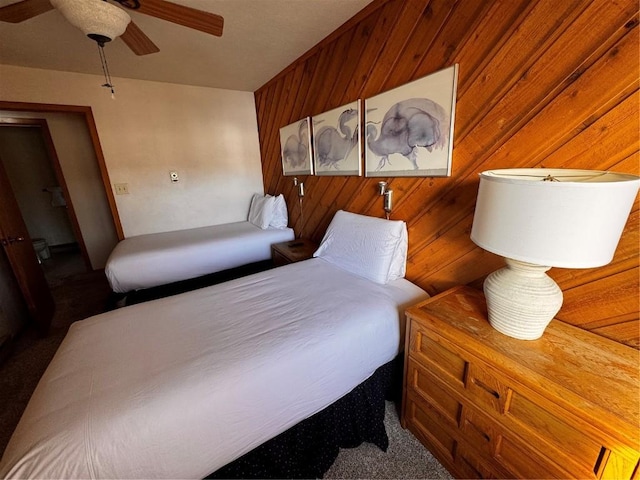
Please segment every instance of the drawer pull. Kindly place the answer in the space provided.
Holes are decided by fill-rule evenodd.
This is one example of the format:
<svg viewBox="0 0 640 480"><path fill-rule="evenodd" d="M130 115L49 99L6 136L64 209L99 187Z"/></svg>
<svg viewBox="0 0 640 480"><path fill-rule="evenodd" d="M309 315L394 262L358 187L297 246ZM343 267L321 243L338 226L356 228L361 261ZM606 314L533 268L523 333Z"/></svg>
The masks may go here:
<svg viewBox="0 0 640 480"><path fill-rule="evenodd" d="M467 424L471 426L475 430L486 440L484 441L490 442L491 440L490 436L485 432L478 426L472 422L468 420L467 419Z"/></svg>
<svg viewBox="0 0 640 480"><path fill-rule="evenodd" d="M472 381L473 383L484 390L497 399L499 399L500 398L500 394L491 387L487 385L478 379L473 377Z"/></svg>
<svg viewBox="0 0 640 480"><path fill-rule="evenodd" d="M475 477L482 480L486 478L487 477L483 476L481 472L479 472L471 462L464 457L460 457L461 461L463 461L466 467L473 473Z"/></svg>
<svg viewBox="0 0 640 480"><path fill-rule="evenodd" d="M600 452L596 461L593 469L594 473L599 477L602 473L601 471L608 459L610 452L607 448L603 446L600 450Z"/></svg>

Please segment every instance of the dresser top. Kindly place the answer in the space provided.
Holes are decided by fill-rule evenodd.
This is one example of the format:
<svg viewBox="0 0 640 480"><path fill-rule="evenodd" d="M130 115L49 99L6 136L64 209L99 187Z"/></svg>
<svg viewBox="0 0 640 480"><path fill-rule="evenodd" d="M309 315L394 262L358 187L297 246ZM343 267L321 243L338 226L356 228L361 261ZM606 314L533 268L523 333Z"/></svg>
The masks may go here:
<svg viewBox="0 0 640 480"><path fill-rule="evenodd" d="M553 319L539 340L519 340L505 335L492 328L488 321L485 298L481 291L468 287L456 287L417 305L407 310L407 314L433 324L434 330L454 343L464 336L465 348L484 360L518 372L520 378L531 387L542 386L547 390L553 390L560 398L583 410L616 418L622 424L630 425L637 431L640 425L640 351L560 321Z"/></svg>

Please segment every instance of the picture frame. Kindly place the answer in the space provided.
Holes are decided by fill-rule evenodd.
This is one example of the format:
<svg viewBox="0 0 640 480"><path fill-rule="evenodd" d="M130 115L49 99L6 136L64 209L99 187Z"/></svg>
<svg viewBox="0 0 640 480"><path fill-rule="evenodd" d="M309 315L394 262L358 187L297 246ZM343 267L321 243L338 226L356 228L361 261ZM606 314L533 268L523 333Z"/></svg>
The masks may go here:
<svg viewBox="0 0 640 480"><path fill-rule="evenodd" d="M365 160L365 177L405 177L420 176L435 177L451 175L451 166L458 71L458 63L399 87L379 94L365 100L364 140Z"/></svg>
<svg viewBox="0 0 640 480"><path fill-rule="evenodd" d="M283 172L283 176L300 175L313 175L313 156L311 140L310 116L281 128L280 131L281 156Z"/></svg>
<svg viewBox="0 0 640 480"><path fill-rule="evenodd" d="M361 127L361 101L357 100L353 102L312 117L313 154L315 175L322 176L362 176Z"/></svg>

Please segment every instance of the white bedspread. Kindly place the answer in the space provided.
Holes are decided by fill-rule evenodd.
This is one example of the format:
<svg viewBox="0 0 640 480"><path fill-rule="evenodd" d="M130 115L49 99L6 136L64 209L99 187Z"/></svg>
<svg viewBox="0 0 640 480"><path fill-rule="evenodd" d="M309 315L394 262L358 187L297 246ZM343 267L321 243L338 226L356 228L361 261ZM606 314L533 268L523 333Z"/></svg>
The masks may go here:
<svg viewBox="0 0 640 480"><path fill-rule="evenodd" d="M404 306L426 298L426 293L403 278L384 286L348 273L320 259L311 259L218 285L105 313L73 324L34 393L0 463L0 477L73 478L201 478L341 398L398 354L401 338L400 319Z"/></svg>
<svg viewBox="0 0 640 480"><path fill-rule="evenodd" d="M273 228L261 229L247 221L198 228L130 237L118 243L108 259L105 269L106 276L113 291L122 293L197 277L271 258L271 244L293 240L296 236L291 228L279 229Z"/></svg>

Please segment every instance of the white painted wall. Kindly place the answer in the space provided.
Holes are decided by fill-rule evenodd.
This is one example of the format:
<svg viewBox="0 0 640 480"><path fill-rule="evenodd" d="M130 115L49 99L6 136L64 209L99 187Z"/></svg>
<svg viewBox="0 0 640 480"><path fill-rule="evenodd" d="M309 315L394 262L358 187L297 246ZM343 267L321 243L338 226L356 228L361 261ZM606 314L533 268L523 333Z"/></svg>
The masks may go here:
<svg viewBox="0 0 640 480"><path fill-rule="evenodd" d="M95 119L111 183L128 183L130 194L115 197L125 236L174 230L246 220L251 194L263 192L262 176L254 97L252 93L118 78L112 79L116 89L116 100L111 100L108 90L99 86L105 81L100 76L0 65L0 99L8 101L91 106ZM179 183L170 183L169 173L176 170L180 178Z"/></svg>
<svg viewBox="0 0 640 480"><path fill-rule="evenodd" d="M39 116L46 119L51 133L61 167L93 269L103 268L108 257L118 240L102 179L86 122L82 116L59 113L47 113Z"/></svg>

